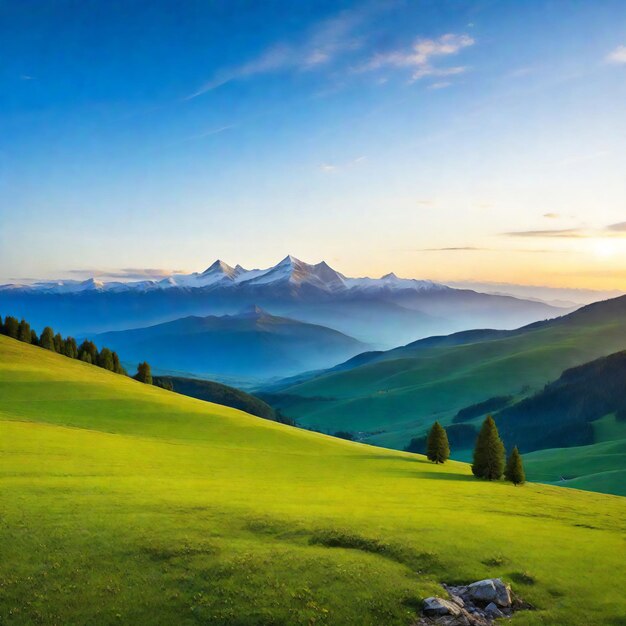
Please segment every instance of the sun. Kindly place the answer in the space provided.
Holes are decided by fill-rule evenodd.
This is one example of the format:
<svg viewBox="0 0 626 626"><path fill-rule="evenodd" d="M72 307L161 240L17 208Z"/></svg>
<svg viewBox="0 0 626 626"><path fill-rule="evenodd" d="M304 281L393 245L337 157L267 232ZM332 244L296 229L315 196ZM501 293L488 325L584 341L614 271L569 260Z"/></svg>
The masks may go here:
<svg viewBox="0 0 626 626"><path fill-rule="evenodd" d="M592 251L595 256L601 258L609 258L615 255L617 251L617 246L615 241L606 239L596 239L591 242Z"/></svg>

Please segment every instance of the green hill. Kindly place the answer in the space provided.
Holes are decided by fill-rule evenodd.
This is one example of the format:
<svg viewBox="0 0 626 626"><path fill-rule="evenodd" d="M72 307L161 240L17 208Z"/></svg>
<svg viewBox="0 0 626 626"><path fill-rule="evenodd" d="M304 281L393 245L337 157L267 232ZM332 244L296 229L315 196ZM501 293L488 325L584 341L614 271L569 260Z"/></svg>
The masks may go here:
<svg viewBox="0 0 626 626"><path fill-rule="evenodd" d="M153 376L154 384L171 388L174 392L241 410L256 416L276 421L284 420L273 407L260 399L239 389L212 381L182 377L164 376Z"/></svg>
<svg viewBox="0 0 626 626"><path fill-rule="evenodd" d="M413 437L423 436L436 418L445 425L452 423L460 410L501 397L514 401L529 396L560 376L563 370L626 348L626 296L588 306L561 318L538 323L513 331L471 331L445 337L434 337L383 353L373 353L352 359L356 367L343 366L306 381L272 390L271 402L303 425L326 431L341 430L357 433L362 441L395 448L404 448Z"/></svg>
<svg viewBox="0 0 626 626"><path fill-rule="evenodd" d="M510 623L528 626L617 626L624 623L626 599L617 576L623 566L626 501L621 498L541 485L514 486L473 480L466 464L436 466L415 455L378 449L300 430L151 386L0 336L0 546L0 624L177 624L280 625L315 624L407 626L414 622L421 598L440 591L437 583L471 581L487 576L503 576L536 610L516 614Z"/></svg>

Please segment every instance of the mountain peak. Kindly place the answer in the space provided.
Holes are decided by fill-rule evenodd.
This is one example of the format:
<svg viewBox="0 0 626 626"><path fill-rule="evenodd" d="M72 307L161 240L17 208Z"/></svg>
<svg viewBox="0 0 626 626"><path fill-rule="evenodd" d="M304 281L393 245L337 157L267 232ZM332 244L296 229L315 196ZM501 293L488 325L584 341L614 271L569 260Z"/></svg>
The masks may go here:
<svg viewBox="0 0 626 626"><path fill-rule="evenodd" d="M301 265L307 265L292 255L288 254L285 258L280 261L275 267L283 267L292 266L290 267Z"/></svg>
<svg viewBox="0 0 626 626"><path fill-rule="evenodd" d="M232 278L234 276L238 273L237 269L230 266L224 262L222 260L218 259L202 273L202 276L219 273L223 274Z"/></svg>

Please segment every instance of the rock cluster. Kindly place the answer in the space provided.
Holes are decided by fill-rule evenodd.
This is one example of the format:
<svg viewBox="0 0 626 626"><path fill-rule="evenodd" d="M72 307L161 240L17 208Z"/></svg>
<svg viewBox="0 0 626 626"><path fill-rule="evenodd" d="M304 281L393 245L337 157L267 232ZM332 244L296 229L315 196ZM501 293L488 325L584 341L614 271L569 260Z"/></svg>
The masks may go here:
<svg viewBox="0 0 626 626"><path fill-rule="evenodd" d="M510 587L498 578L481 580L464 586L443 586L449 595L448 599L437 597L426 598L423 603L423 617L417 622L416 626L425 626L435 624L443 626L491 626L496 618L509 617L515 610L527 607L512 595Z"/></svg>

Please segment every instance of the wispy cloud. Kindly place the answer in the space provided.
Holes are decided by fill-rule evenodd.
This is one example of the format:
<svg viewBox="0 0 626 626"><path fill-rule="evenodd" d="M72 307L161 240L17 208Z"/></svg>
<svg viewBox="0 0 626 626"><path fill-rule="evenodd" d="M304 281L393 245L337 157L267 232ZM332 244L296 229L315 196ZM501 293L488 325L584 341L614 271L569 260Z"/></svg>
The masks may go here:
<svg viewBox="0 0 626 626"><path fill-rule="evenodd" d="M372 71L390 67L401 68L407 68L412 71L411 80L417 80L429 76L451 76L463 73L468 69L464 66L453 66L443 67L434 65L434 61L439 58L453 56L463 49L474 45L475 40L467 34L458 34L448 33L436 39L418 39L409 50L399 50L375 54L367 63L360 67L360 71Z"/></svg>
<svg viewBox="0 0 626 626"><path fill-rule="evenodd" d="M544 214L543 213L543 217L549 219L556 219L560 217L561 216L557 213L553 212L549 212Z"/></svg>
<svg viewBox="0 0 626 626"><path fill-rule="evenodd" d="M446 252L469 251L491 251L491 248L478 247L472 246L460 246L456 247L451 247L429 248L422 248L417 251L424 252Z"/></svg>
<svg viewBox="0 0 626 626"><path fill-rule="evenodd" d="M442 81L440 82L436 82L430 85L429 85L428 89L434 90L438 90L446 88L451 86L453 84L449 81Z"/></svg>
<svg viewBox="0 0 626 626"><path fill-rule="evenodd" d="M626 232L626 222L619 222L621 223L612 224L606 227L606 230L612 232Z"/></svg>
<svg viewBox="0 0 626 626"><path fill-rule="evenodd" d="M502 235L510 237L541 238L584 238L589 236L579 229L553 229L551 230L535 230L513 231L502 233Z"/></svg>
<svg viewBox="0 0 626 626"><path fill-rule="evenodd" d="M290 70L307 71L329 63L342 53L360 48L364 41L354 33L357 26L365 19L367 11L354 11L346 10L333 17L323 21L311 30L301 41L293 43L284 42L273 45L248 62L218 71L212 78L184 99L189 100L235 80L248 78L257 75Z"/></svg>
<svg viewBox="0 0 626 626"><path fill-rule="evenodd" d="M621 222L598 228L581 228L559 229L534 230L512 231L501 233L501 235L509 237L536 238L562 238L579 239L603 237L611 236L616 237L622 237L626 232L626 222ZM545 214L544 217L548 217L554 215L558 218L558 214Z"/></svg>
<svg viewBox="0 0 626 626"><path fill-rule="evenodd" d="M364 156L360 156L356 158L344 163L340 164L327 163L322 163L319 167L322 172L327 173L336 173L342 170L350 169L366 161L368 157Z"/></svg>
<svg viewBox="0 0 626 626"><path fill-rule="evenodd" d="M605 62L613 64L626 64L626 45L619 45L613 50L605 57Z"/></svg>
<svg viewBox="0 0 626 626"><path fill-rule="evenodd" d="M176 274L186 273L186 271L181 269L172 270L156 268L121 268L117 269L69 269L66 273L77 278L81 278L85 279L90 278L131 280L153 280L166 278Z"/></svg>
<svg viewBox="0 0 626 626"><path fill-rule="evenodd" d="M194 140L216 135L226 131L237 127L237 124L230 124L215 128L187 137L186 141Z"/></svg>

